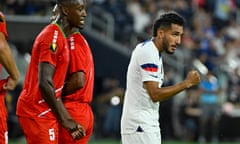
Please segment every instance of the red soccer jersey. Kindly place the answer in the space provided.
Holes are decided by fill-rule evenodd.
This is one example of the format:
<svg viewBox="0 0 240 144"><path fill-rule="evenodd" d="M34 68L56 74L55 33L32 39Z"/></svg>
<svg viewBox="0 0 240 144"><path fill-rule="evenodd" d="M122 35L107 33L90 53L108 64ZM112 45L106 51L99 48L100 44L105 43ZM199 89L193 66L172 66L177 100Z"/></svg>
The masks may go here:
<svg viewBox="0 0 240 144"><path fill-rule="evenodd" d="M4 34L6 39L7 39L8 36L6 27L6 23L5 18L2 12L0 12L0 32ZM0 63L0 78L1 76L2 70L2 66Z"/></svg>
<svg viewBox="0 0 240 144"><path fill-rule="evenodd" d="M68 43L66 38L63 32L60 27L56 24L52 23L45 27L42 31L37 37L34 43L32 51L31 60L25 77L24 86L19 98L17 106L17 115L26 117L39 116L39 117L43 116L51 118L55 118L49 107L42 97L40 91L38 81L38 70L40 62L45 62L49 63L55 67L55 71L53 77L53 82L55 89L56 97L59 98L61 94L65 79L69 63L69 52Z"/></svg>
<svg viewBox="0 0 240 144"><path fill-rule="evenodd" d="M5 18L2 12L0 12L0 32L2 32L5 36L7 40L7 38L8 36L7 31Z"/></svg>
<svg viewBox="0 0 240 144"><path fill-rule="evenodd" d="M70 57L69 70L68 75L70 75L75 72L82 71L85 73L85 83L84 87L78 90L75 93L64 97L64 101L69 101L67 100L74 101L85 102L90 103L92 100L93 91L94 81L94 66L92 54L91 50L87 42L83 36L79 33L77 32L73 34L68 38L68 40L70 48Z"/></svg>

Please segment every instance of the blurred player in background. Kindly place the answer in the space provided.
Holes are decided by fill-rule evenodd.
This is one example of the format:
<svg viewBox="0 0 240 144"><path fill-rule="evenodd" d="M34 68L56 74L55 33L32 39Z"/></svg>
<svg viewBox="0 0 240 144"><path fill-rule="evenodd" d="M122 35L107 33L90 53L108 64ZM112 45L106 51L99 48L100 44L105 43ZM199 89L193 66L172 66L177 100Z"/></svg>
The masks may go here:
<svg viewBox="0 0 240 144"><path fill-rule="evenodd" d="M121 134L122 144L161 144L161 137L159 123L159 102L163 101L169 98L186 89L198 84L200 81L200 77L197 71L190 71L187 76L185 80L175 85L165 87L161 87L164 77L162 58L161 53L173 54L177 48L178 45L180 45L183 32L184 20L181 16L174 12L169 12L162 15L155 22L153 26L153 38L137 45L134 51L133 51L129 66L128 65L127 80L127 86L125 95L124 99L123 110L121 121Z"/></svg>
<svg viewBox="0 0 240 144"><path fill-rule="evenodd" d="M202 112L199 118L200 125L199 134L199 143L206 143L206 139L208 134L207 132L210 131L212 144L213 143L218 143L218 130L221 114L221 108L219 103L220 99L221 88L219 82L217 78L211 70L209 70L203 78L199 85L199 93L200 107Z"/></svg>
<svg viewBox="0 0 240 144"><path fill-rule="evenodd" d="M86 135L80 139L74 140L64 127L60 127L59 132L59 144L87 144L91 136L93 131L94 119L93 113L90 104L92 100L94 81L94 66L92 53L90 48L84 36L80 33L79 29L83 29L85 22L85 17L87 16L86 9L86 0L80 0L79 11L80 18L76 19L76 27L72 28L70 36L68 36L68 39L70 51L70 59L69 68L66 81L63 90L63 97L62 99L66 108L72 117L79 123L83 126L86 131ZM74 14L72 17L76 17Z"/></svg>
<svg viewBox="0 0 240 144"><path fill-rule="evenodd" d="M58 137L59 127L58 123L64 127L73 139L78 139L85 135L85 131L83 127L74 120L69 114L63 104L61 98L65 78L69 64L69 49L66 35L70 34L73 27L78 27L80 17L81 19L80 9L82 5L82 0L56 0L59 7L59 14L54 22L46 26L37 37L33 46L31 59L25 80L23 89L20 95L17 106L17 113L21 127L22 127L28 144L59 144Z"/></svg>
<svg viewBox="0 0 240 144"><path fill-rule="evenodd" d="M7 111L5 105L5 95L7 90L14 90L15 86L16 87L19 77L19 72L16 65L9 46L7 40L6 40L8 36L7 32L6 23L4 15L0 12L0 75L2 66L4 67L9 75L9 77L0 81L0 143L2 144L6 144L8 143L8 139L7 120Z"/></svg>

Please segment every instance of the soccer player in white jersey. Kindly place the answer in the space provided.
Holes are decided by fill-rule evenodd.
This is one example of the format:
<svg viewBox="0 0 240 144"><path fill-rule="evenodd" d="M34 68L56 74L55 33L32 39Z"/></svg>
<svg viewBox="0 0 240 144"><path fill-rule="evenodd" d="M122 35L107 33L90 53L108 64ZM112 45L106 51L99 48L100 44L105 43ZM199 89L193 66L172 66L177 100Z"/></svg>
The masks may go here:
<svg viewBox="0 0 240 144"><path fill-rule="evenodd" d="M161 144L161 137L159 123L159 102L163 101L173 96L182 91L195 85L199 84L200 80L199 72L193 70L188 73L186 79L179 83L178 84L166 87L161 87L163 82L164 74L161 53L165 52L168 54L173 54L181 42L181 38L183 34L184 20L180 15L174 12L169 12L161 15L160 18L156 20L153 26L153 38L137 45L132 54L130 62L128 67L127 78L127 84L123 107L123 111L121 119L121 136L122 144Z"/></svg>

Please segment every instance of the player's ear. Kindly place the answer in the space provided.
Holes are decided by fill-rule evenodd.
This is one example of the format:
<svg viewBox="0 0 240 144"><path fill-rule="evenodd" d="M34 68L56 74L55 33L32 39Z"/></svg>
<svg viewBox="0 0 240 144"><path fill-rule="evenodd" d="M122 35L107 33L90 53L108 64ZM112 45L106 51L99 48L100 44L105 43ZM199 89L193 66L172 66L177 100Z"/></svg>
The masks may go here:
<svg viewBox="0 0 240 144"><path fill-rule="evenodd" d="M157 30L157 37L162 38L164 35L164 30L160 28Z"/></svg>
<svg viewBox="0 0 240 144"><path fill-rule="evenodd" d="M68 8L64 7L61 7L61 12L62 10L63 15L67 16L68 14Z"/></svg>
<svg viewBox="0 0 240 144"><path fill-rule="evenodd" d="M65 16L69 15L68 14L68 8L63 6L59 6L59 9L61 13Z"/></svg>

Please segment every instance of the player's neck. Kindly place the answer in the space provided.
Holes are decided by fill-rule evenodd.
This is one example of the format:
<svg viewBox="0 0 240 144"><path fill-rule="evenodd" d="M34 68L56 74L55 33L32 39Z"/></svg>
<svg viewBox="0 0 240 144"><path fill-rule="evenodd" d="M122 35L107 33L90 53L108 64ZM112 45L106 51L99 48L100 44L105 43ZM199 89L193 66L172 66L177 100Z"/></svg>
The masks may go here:
<svg viewBox="0 0 240 144"><path fill-rule="evenodd" d="M162 53L162 47L160 41L155 37L153 37L152 40L154 44L160 53L161 51Z"/></svg>
<svg viewBox="0 0 240 144"><path fill-rule="evenodd" d="M76 33L80 33L79 28L73 27L71 30L71 34Z"/></svg>
<svg viewBox="0 0 240 144"><path fill-rule="evenodd" d="M72 33L72 28L66 18L67 17L62 17L58 19L57 18L56 23L59 23L57 24L61 26L63 30L67 37L68 36Z"/></svg>

